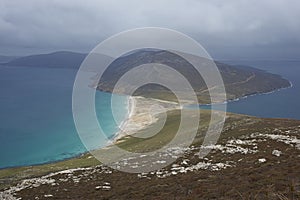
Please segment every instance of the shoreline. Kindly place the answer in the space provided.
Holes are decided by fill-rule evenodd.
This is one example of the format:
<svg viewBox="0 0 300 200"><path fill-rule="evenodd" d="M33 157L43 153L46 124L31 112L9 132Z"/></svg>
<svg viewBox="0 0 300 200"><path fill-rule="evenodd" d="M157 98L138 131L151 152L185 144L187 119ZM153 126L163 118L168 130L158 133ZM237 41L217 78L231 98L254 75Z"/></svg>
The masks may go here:
<svg viewBox="0 0 300 200"><path fill-rule="evenodd" d="M290 85L287 87L282 87L277 89L271 90L273 91L258 93L246 95L242 97L237 98L229 100L223 103L228 103L237 101L248 98L249 97L263 95L274 94L272 93L278 92L282 90L288 89L293 87L293 84L290 80L289 83Z"/></svg>
<svg viewBox="0 0 300 200"><path fill-rule="evenodd" d="M125 129L125 127L126 127L129 120L132 116L134 112L135 106L135 100L132 96L128 96L127 99L127 113L125 118L121 123L118 128L119 129L114 135L111 139L106 146L102 147L104 148L109 147L107 146L115 144L116 141L119 137L119 133L120 135L121 130Z"/></svg>
<svg viewBox="0 0 300 200"><path fill-rule="evenodd" d="M109 140L107 144L100 148L106 148L111 145L116 144L123 141L122 138L132 135L141 130L154 123L158 120L158 115L165 111L155 111L149 112L149 108L152 106L159 105L165 108L166 111L178 109L182 109L179 104L175 103L176 102L169 101L143 97L139 96L128 96L128 103L127 110L128 108L128 113L125 119L121 123L119 127L119 131L116 132L113 137ZM18 168L25 167L38 166L66 161L72 159L79 158L88 155L89 151L79 153L70 157L58 160L48 161L48 162L29 165L10 166L8 167L0 168L0 172L2 170ZM245 99L249 97L260 95L266 95L274 93L282 90L292 88L294 84L289 80L290 86L286 87L279 88L269 92L260 93L252 94L230 100L220 103L214 103L214 105L229 103L239 101ZM186 105L205 106L209 106L213 104L188 104ZM143 105L148 107L147 109L143 108ZM137 113L136 114L136 110L142 110ZM144 102L140 104L136 102Z"/></svg>
<svg viewBox="0 0 300 200"><path fill-rule="evenodd" d="M293 83L292 82L288 80L290 85L287 87L283 87L276 89L273 90L268 92L264 92L251 94L236 98L227 100L223 102L219 103L202 104L195 104L193 105L204 106L208 106L221 104L225 104L238 101L245 99L247 99L249 97L262 95L266 95L281 91L282 90L288 89L293 87Z"/></svg>
<svg viewBox="0 0 300 200"><path fill-rule="evenodd" d="M180 106L174 102L161 100L157 99L147 98L139 96L128 96L128 104L127 109L128 107L128 113L125 119L121 123L119 127L119 131L116 132L113 137L109 140L107 144L99 149L107 148L111 145L116 144L123 141L121 139L127 136L132 135L154 123L158 120L158 115L166 111L174 110L176 109L180 109ZM11 166L0 168L0 172L2 170L16 169L30 167L40 166L68 161L68 160L77 159L84 157L91 153L87 151L85 152L79 153L70 157L57 160L48 161L48 162L26 165ZM163 110L154 109L158 105L160 109L161 107L165 109ZM98 148L94 150L98 150Z"/></svg>
<svg viewBox="0 0 300 200"><path fill-rule="evenodd" d="M128 96L128 116L124 119L119 127L119 131L115 133L115 136L109 144L116 144L123 141L124 137L132 135L154 123L157 122L159 114L172 110L181 109L178 103L156 99L142 97L140 96ZM110 145L106 146L107 147Z"/></svg>

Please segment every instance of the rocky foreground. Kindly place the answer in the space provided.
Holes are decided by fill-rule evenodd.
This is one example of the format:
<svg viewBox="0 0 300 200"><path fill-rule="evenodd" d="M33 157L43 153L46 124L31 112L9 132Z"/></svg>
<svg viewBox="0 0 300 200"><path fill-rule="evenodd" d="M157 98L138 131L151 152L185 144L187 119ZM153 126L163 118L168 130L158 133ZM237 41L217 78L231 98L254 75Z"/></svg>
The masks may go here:
<svg viewBox="0 0 300 200"><path fill-rule="evenodd" d="M300 199L300 121L283 119L261 119L242 115L228 114L222 134L217 144L204 147L212 150L205 158L199 158L199 151L201 147L201 132L203 128L199 130L199 134L192 145L187 148L173 147L159 154L155 162L164 163L168 157L177 158L176 162L160 170L136 174L117 171L98 163L83 167L79 164L75 167L65 165L65 170L58 171L53 168L51 173L46 173L13 182L0 192L0 199ZM143 165L139 161L141 156L146 158L147 154L121 160L118 164L134 168L138 165ZM13 175L0 177L2 182L15 179ZM131 139L118 142L134 146ZM172 112L167 116L173 118L178 117L178 112ZM82 160L88 163L93 157L89 155ZM38 173L37 168L33 167L29 169ZM173 125L166 121L166 127ZM21 173L27 173L28 168ZM138 142L146 146L147 143ZM61 165L58 163L51 166ZM182 152L184 156L179 156Z"/></svg>

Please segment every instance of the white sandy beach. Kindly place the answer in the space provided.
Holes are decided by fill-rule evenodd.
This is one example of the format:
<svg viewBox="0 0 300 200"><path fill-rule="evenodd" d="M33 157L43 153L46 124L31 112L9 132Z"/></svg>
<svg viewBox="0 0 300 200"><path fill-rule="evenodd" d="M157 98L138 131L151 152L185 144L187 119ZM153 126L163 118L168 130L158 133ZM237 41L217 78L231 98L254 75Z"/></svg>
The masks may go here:
<svg viewBox="0 0 300 200"><path fill-rule="evenodd" d="M180 109L180 105L174 102L166 101L155 99L146 98L138 96L130 96L128 99L128 110L129 110L127 118L123 121L119 128L121 129L116 135L114 139L114 143L122 141L120 139L128 135L134 134L138 131L143 129L148 126L158 121L158 115L166 112L171 110Z"/></svg>

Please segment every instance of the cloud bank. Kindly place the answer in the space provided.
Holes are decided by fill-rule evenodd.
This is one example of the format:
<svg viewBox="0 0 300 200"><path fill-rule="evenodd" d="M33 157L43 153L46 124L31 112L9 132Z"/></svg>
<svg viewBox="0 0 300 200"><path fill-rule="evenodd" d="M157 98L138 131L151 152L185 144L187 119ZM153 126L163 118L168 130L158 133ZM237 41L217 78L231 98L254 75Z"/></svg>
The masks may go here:
<svg viewBox="0 0 300 200"><path fill-rule="evenodd" d="M0 0L0 54L26 54L59 50L89 51L100 42L111 35L128 29L149 26L155 26L175 29L189 35L202 44L213 56L222 58L231 57L272 57L292 58L297 57L300 49L300 1L296 0L212 0L208 1L204 0L130 0L126 1L120 0L88 0L84 1L76 0L13 0Z"/></svg>

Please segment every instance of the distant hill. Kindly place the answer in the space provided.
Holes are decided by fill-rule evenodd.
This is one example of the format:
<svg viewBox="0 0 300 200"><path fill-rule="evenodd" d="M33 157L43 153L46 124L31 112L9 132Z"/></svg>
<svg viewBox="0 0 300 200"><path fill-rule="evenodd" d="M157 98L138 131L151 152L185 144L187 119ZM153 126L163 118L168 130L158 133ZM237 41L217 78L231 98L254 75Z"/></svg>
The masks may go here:
<svg viewBox="0 0 300 200"><path fill-rule="evenodd" d="M200 103L211 103L209 98L208 89L203 79L190 63L176 54L166 51L139 50L141 51L136 51L131 54L128 54L117 59L111 64L102 77L96 87L100 90L111 92L113 91L126 94L126 87L131 87L123 85L119 88L116 88L115 85L122 75L137 66L149 63L155 63L164 64L175 69L185 76L192 86L197 94ZM219 62L215 62L220 72L224 82L227 94L227 99L229 100L253 94L269 92L281 88L290 87L290 82L278 75L272 74L262 70L251 67L233 66ZM154 84L150 84L140 88L135 94L147 97L152 97L169 100L174 100L174 94L164 87ZM187 55L193 60L203 66L210 61L208 59L202 58L192 55ZM176 84L177 80L173 77L171 77L166 74L159 74L159 77L169 81L170 84ZM140 78L147 79L146 75ZM146 70L144 74L148 74Z"/></svg>
<svg viewBox="0 0 300 200"><path fill-rule="evenodd" d="M4 64L4 65L8 66L27 67L49 68L60 68L79 69L80 66L88 54L72 52L64 51L58 51L60 52L55 52L47 54L32 55L18 58ZM111 57L105 55L97 54L90 54L89 57L89 61L91 61L91 59L93 63L96 63L105 62L113 60ZM94 71L96 70L97 66L93 65L89 65L89 70Z"/></svg>
<svg viewBox="0 0 300 200"><path fill-rule="evenodd" d="M17 58L16 56L10 56L0 55L0 63L6 63L11 61Z"/></svg>
<svg viewBox="0 0 300 200"><path fill-rule="evenodd" d="M71 52L62 51L60 52L56 52L47 54L43 54L27 56L18 58L6 63L6 65L11 66L35 67L66 68L72 68L76 69L80 67L80 65L86 56L86 54L77 53Z"/></svg>

